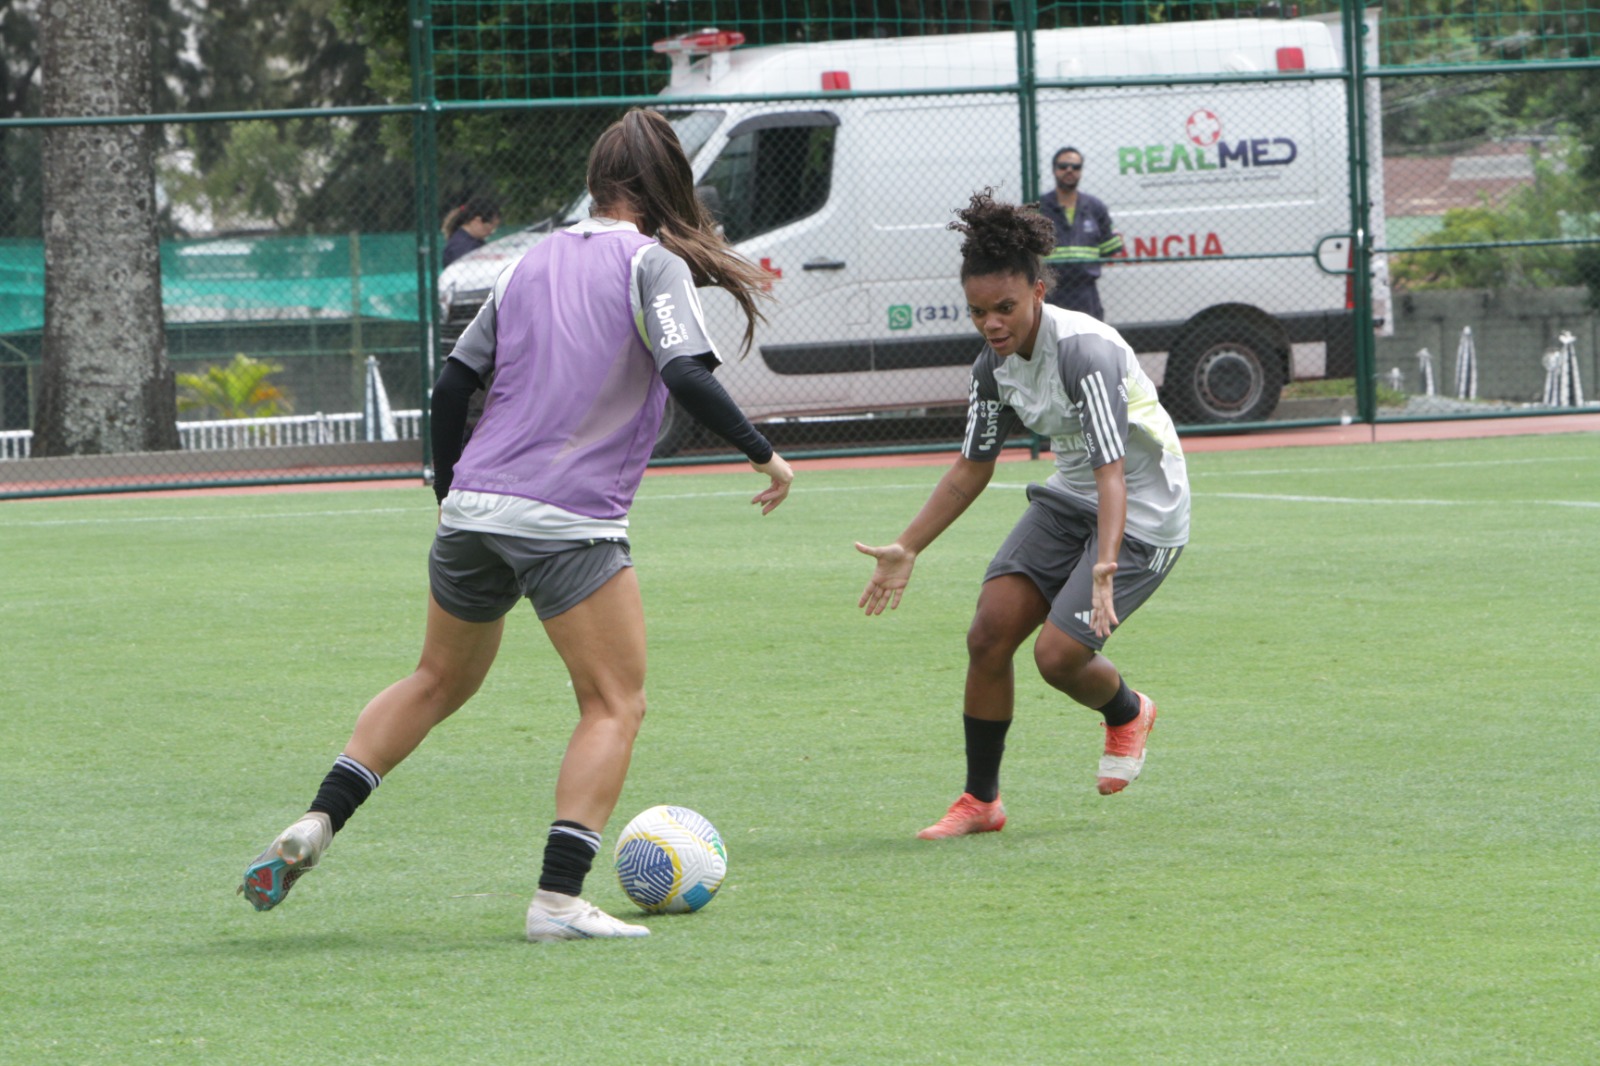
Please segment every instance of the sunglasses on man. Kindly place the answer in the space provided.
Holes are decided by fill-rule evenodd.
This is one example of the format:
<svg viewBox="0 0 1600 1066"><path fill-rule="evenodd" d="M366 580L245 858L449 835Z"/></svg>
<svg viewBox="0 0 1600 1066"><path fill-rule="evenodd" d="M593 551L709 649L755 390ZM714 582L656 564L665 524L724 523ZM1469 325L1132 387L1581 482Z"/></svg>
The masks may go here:
<svg viewBox="0 0 1600 1066"><path fill-rule="evenodd" d="M1078 171L1082 169L1083 163L1058 163L1054 165L1056 170L1065 170Z"/></svg>

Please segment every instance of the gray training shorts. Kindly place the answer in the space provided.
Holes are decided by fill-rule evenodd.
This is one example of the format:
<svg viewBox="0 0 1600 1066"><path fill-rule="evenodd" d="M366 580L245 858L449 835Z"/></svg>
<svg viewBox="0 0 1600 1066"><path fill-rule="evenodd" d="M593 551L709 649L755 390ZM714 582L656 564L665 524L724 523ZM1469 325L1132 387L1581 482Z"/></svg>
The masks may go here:
<svg viewBox="0 0 1600 1066"><path fill-rule="evenodd" d="M632 564L627 540L556 541L439 527L429 557L430 588L435 599L449 614L468 622L491 622L504 616L525 595L542 621L560 615L591 595L617 573Z"/></svg>
<svg viewBox="0 0 1600 1066"><path fill-rule="evenodd" d="M1099 650L1106 643L1091 630L1093 571L1098 536L1096 513L1077 500L1041 484L1030 484L1026 491L1030 504L986 569L984 581L1010 573L1029 577L1050 603L1049 621L1085 646ZM1182 552L1182 547L1158 548L1124 535L1114 582L1114 606L1120 625L1155 592Z"/></svg>

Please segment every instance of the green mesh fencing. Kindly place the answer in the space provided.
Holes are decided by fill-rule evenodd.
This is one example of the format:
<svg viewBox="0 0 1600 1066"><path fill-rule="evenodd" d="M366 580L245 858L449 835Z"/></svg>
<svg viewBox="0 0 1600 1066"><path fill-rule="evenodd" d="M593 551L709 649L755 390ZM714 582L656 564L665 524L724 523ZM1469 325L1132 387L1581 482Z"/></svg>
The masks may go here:
<svg viewBox="0 0 1600 1066"><path fill-rule="evenodd" d="M709 0L612 5L559 3L546 0L513 4L452 0L430 3L436 98L447 101L530 100L654 94L669 82L669 58L653 49L656 43L709 27L740 31L747 46L893 38L970 32L1011 31L1029 22L1040 29L1213 21L1252 17L1339 15L1345 6L1334 0L1304 0L1288 3L1223 3L1188 0L1157 4L1120 0L1080 3L908 5L883 0L840 3L770 0L756 3ZM1401 0L1382 5L1383 41L1378 63L1390 67L1583 60L1595 55L1600 31L1600 5L1550 0L1461 5L1435 0Z"/></svg>
<svg viewBox="0 0 1600 1066"><path fill-rule="evenodd" d="M372 318L413 322L419 317L414 233L323 236L273 236L255 235L163 241L161 250L162 294L168 323ZM0 240L0 334L36 331L44 326L44 251L43 240Z"/></svg>
<svg viewBox="0 0 1600 1066"><path fill-rule="evenodd" d="M1459 4L1427 0L1401 0L1383 5L1383 66L1396 67L1452 66L1506 62L1532 63L1590 59L1600 44L1600 5L1560 0Z"/></svg>
<svg viewBox="0 0 1600 1066"><path fill-rule="evenodd" d="M150 487L403 477L421 475L426 341L410 161L392 156L378 136L379 121L312 113L292 122L250 119L158 127L155 133L165 376L156 386L171 395L178 447L173 451L106 455L48 455L38 444L47 323L45 251L40 217L18 224L0 243L0 497L124 490ZM13 175L37 158L44 129L8 128L2 145ZM88 247L100 236L84 228L72 238ZM407 118L390 119L403 146ZM362 146L352 157L337 151L345 142Z"/></svg>
<svg viewBox="0 0 1600 1066"><path fill-rule="evenodd" d="M1600 370L1600 60L1593 57L1594 9L1568 4L1461 5L1410 0L1365 9L1326 0L1279 5L1190 3L917 4L675 1L633 5L419 3L433 78L418 77L413 113L171 123L160 130L165 339L183 445L171 455L30 460L46 322L39 212L16 211L0 237L0 496L183 484L421 474L427 386L502 269L556 228L586 215L583 168L593 138L633 103L668 114L690 158L699 193L738 250L769 272L771 301L750 352L738 354L742 324L722 292L703 293L707 322L726 359L718 379L786 454L949 447L962 433L970 364L978 346L956 277L959 237L945 226L977 188L1017 201L1054 195L1056 149L1082 153L1081 190L1105 202L1108 228L1054 256L1062 267L1095 265L1103 318L1124 334L1185 433L1338 422L1544 414L1591 408ZM670 405L656 454L668 461L725 458L728 451ZM37 202L39 129L5 129L12 205ZM461 208L487 211L466 255L440 255ZM1352 38L1364 48L1363 78L1345 51ZM1056 295L1082 281L1065 269Z"/></svg>
<svg viewBox="0 0 1600 1066"><path fill-rule="evenodd" d="M712 26L740 33L748 46L912 36L1012 29L1012 4L951 5L949 9L913 8L889 2L837 3L775 0L759 3L706 0L628 4L575 4L541 0L512 4L459 0L429 3L437 98L449 101L523 100L650 95L667 85L670 75L670 58L653 47L656 43ZM972 13L981 6L990 12L982 17Z"/></svg>

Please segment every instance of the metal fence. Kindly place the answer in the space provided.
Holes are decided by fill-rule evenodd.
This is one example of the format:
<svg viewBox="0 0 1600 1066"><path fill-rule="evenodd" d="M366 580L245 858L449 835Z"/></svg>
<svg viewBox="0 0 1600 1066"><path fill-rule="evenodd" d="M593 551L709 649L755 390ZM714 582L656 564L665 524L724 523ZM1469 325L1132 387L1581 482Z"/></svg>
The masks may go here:
<svg viewBox="0 0 1600 1066"><path fill-rule="evenodd" d="M727 361L718 378L787 454L953 446L977 344L956 279L959 236L946 225L976 190L1051 207L1075 182L1080 198L1053 269L1063 303L1096 296L1188 433L1289 424L1548 413L1584 406L1597 371L1600 216L1593 211L1600 133L1600 12L1521 4L1494 11L1413 0L1370 10L1335 1L1286 7L1212 3L947 5L937 20L915 5L786 3L623 5L619 21L593 5L429 3L413 2L413 99L389 108L265 116L160 116L161 176L172 237L162 247L163 297L184 454L119 459L116 475L93 476L94 457L22 457L11 443L33 426L42 353L44 260L38 239L0 239L0 496L306 477L416 476L425 472L427 384L500 270L558 226L586 214L582 170L592 138L630 105L662 108L691 155L701 193L738 249L769 272L771 301L751 352L738 358L738 316L719 291L705 295L707 322ZM308 151L277 199L230 194L217 144L247 143L289 126L316 130L319 145L356 137L393 161L382 184L340 194L362 204L359 228L332 228L323 155ZM277 438L263 451L259 432L217 433L216 424L371 425L371 375L417 420L391 438ZM672 410L657 446L658 461L694 461L728 454ZM41 121L4 123L7 152L53 128ZM227 441L207 466L193 442ZM1054 169L1065 148L1082 170ZM446 227L485 215L447 242Z"/></svg>

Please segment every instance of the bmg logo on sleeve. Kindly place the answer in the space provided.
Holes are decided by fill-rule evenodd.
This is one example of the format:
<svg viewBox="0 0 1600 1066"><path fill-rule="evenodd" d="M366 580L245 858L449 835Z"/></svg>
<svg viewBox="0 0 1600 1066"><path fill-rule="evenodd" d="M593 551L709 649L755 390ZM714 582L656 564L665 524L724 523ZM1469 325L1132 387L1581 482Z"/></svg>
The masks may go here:
<svg viewBox="0 0 1600 1066"><path fill-rule="evenodd" d="M686 340L682 326L677 323L675 316L675 306L667 293L662 293L654 299L652 306L662 333L660 344L662 348L669 348Z"/></svg>

